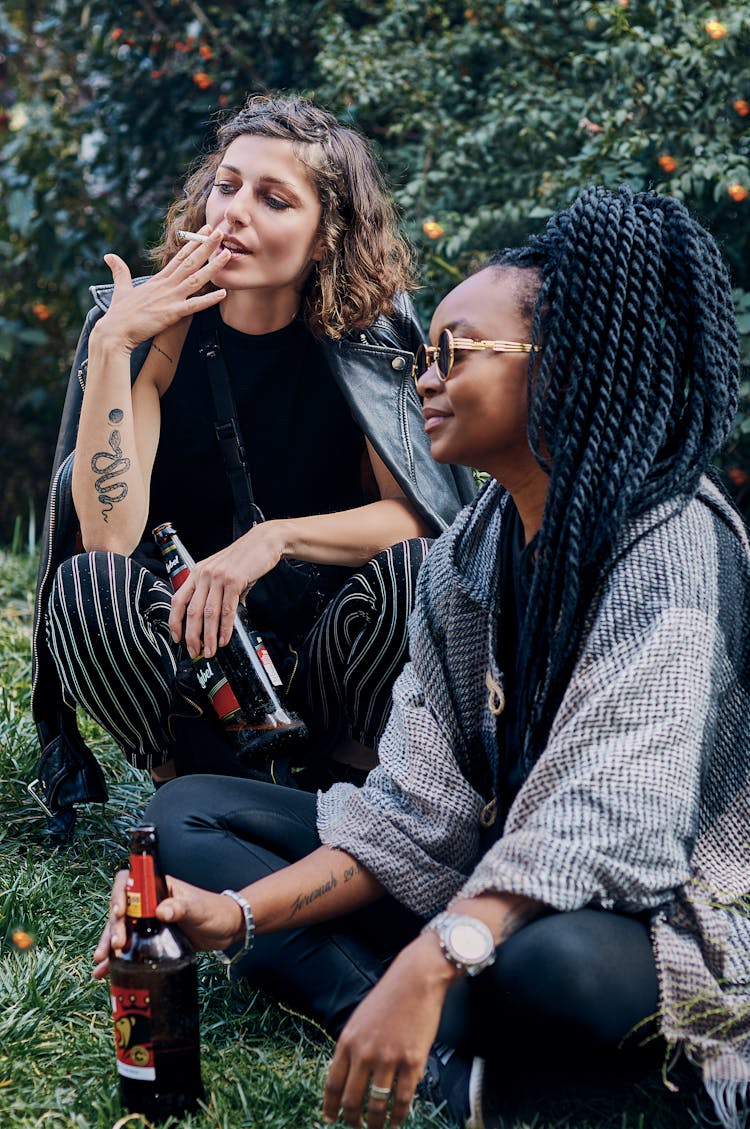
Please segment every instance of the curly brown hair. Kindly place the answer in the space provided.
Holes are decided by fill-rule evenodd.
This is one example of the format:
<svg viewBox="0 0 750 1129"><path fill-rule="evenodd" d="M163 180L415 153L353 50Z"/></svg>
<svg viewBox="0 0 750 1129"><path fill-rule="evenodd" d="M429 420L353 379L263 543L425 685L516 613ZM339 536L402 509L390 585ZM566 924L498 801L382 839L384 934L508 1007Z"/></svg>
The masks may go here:
<svg viewBox="0 0 750 1129"><path fill-rule="evenodd" d="M178 229L196 230L205 223L206 202L227 146L243 134L290 140L295 155L308 167L321 204L321 228L325 252L308 279L303 297L302 314L312 334L339 339L345 331L368 328L380 314L391 311L396 294L414 288L411 246L399 232L396 212L385 182L368 141L354 129L343 125L329 112L302 98L287 96L251 96L241 110L218 126L216 147L189 174L183 196L172 204L167 214L163 240L150 256L162 267L182 245L177 235Z"/></svg>

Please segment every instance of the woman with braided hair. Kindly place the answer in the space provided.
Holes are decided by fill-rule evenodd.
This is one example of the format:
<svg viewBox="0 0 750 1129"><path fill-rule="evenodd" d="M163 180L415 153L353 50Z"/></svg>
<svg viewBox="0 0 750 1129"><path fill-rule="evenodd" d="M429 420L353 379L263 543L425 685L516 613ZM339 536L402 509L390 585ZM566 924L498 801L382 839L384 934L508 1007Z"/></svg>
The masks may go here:
<svg viewBox="0 0 750 1129"><path fill-rule="evenodd" d="M415 366L426 429L436 461L479 466L491 476L486 486L433 547L421 572L410 632L411 660L397 682L378 765L361 788L339 783L316 799L250 782L231 788L219 777L177 781L158 792L146 813L159 827L171 894L158 914L181 923L199 947L230 951L234 970L322 1023L338 1040L326 1082L324 1116L373 1129L403 1123L417 1085L473 1128L494 1125L528 1093L627 1083L677 1050L697 1068L725 1129L747 1126L750 1089L749 744L750 548L743 523L712 478L711 461L732 423L738 384L738 347L727 275L714 241L675 199L621 190L590 189L519 250L502 252L442 300ZM108 952L124 944L122 876L96 957L104 976Z"/></svg>

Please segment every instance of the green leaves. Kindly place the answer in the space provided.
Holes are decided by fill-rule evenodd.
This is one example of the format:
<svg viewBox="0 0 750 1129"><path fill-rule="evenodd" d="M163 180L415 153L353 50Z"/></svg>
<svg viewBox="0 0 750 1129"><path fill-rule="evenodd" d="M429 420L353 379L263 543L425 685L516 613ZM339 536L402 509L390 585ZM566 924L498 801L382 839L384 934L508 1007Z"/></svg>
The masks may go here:
<svg viewBox="0 0 750 1129"><path fill-rule="evenodd" d="M718 237L738 287L750 292L750 198L738 199L744 186L750 194L750 113L740 112L749 99L750 8L744 0L726 0L714 10L700 0L647 4L640 0L380 0L272 0L254 5L150 1L56 0L37 8L12 0L0 25L0 47L14 99L0 140L0 284L7 323L0 325L0 356L6 389L27 389L30 371L53 403L61 404L65 375L92 282L108 280L100 257L114 249L139 273L148 270L147 248L157 241L164 214L194 156L211 140L215 114L238 107L248 93L279 88L306 91L374 139L392 181L406 228L423 263L423 288L416 294L424 320L453 282L497 247L517 242L591 182L658 188L683 198ZM47 424L46 455L25 483L41 505L55 425ZM15 500L21 490L15 457L0 469ZM30 310L41 302L55 313L42 327ZM0 505L0 544L13 519ZM423 229L430 220L444 230L436 239ZM31 426L21 411L15 429ZM0 450L8 446L0 423Z"/></svg>
<svg viewBox="0 0 750 1129"><path fill-rule="evenodd" d="M34 198L30 187L12 189L8 195L7 220L10 231L21 236L26 236L29 232L34 211Z"/></svg>

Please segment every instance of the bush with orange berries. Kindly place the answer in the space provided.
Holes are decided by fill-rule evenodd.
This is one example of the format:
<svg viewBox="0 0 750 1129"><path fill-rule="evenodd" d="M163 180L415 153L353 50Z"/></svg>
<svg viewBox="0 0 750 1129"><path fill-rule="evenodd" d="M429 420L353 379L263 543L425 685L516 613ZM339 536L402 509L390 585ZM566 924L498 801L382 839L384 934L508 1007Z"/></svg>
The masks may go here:
<svg viewBox="0 0 750 1129"><path fill-rule="evenodd" d="M231 5L215 0L197 2L70 0L45 6L10 4L1 49L7 72L0 133L0 353L9 409L0 421L0 546L29 493L40 508L68 364L93 281L107 281L101 255L115 249L140 273L151 269L144 250L158 239L161 219L187 165L211 139L216 113L239 106L247 93L279 88L307 92L373 138L393 181L403 223L420 256L422 284L415 296L424 319L449 287L495 248L520 241L586 184L627 180L637 189L657 185L684 199L716 234L731 268L746 354L750 362L750 323L741 304L750 289L750 227L738 221L750 206L750 97L746 66L750 53L750 8L746 0L683 0L679 5L561 0L552 20L548 0L527 0L511 6L485 0L433 0L429 3L349 0ZM750 426L740 440L750 448Z"/></svg>

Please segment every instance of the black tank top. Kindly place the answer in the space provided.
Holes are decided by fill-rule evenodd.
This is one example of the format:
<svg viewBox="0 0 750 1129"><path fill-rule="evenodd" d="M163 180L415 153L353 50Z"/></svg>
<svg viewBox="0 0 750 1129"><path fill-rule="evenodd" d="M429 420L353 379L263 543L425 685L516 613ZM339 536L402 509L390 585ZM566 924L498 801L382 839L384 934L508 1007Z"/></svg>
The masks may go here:
<svg viewBox="0 0 750 1129"><path fill-rule="evenodd" d="M361 461L366 444L327 365L321 348L301 322L296 321L282 329L265 335L247 335L220 323L220 339L235 399L256 501L267 519L340 511L363 504ZM146 538L155 524L170 520L197 561L230 544L233 536L233 501L214 431L214 407L204 361L197 351L207 331L207 317L198 313L191 323L172 383L161 399L161 430L151 483L149 521Z"/></svg>

